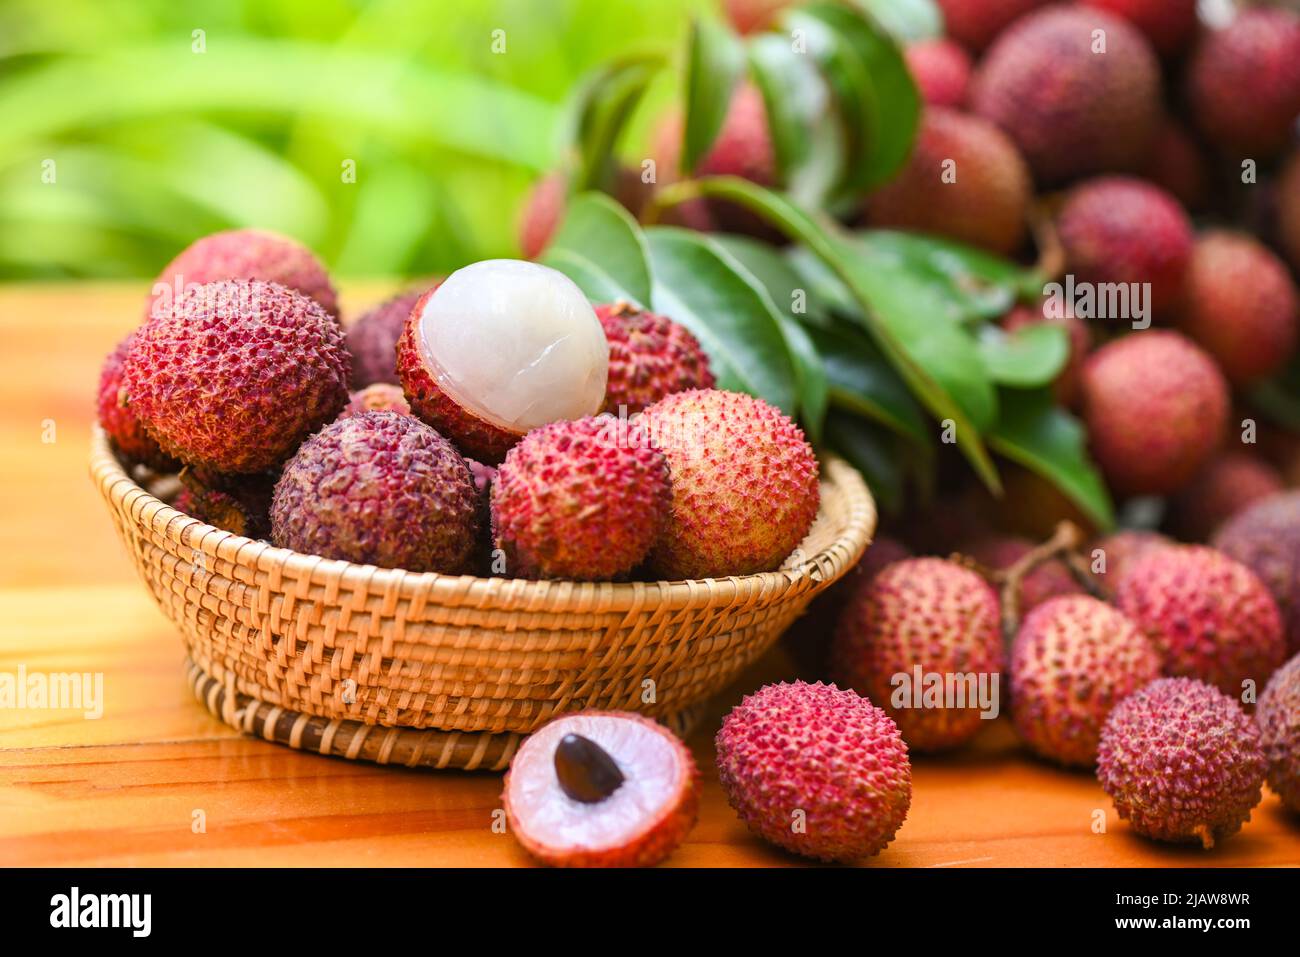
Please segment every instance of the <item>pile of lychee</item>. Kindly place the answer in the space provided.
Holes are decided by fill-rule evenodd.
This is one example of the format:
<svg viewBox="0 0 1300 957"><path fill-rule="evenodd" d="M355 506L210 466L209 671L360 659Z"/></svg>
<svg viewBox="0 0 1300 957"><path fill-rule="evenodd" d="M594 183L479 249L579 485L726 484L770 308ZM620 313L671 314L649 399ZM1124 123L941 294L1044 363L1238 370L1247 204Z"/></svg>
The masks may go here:
<svg viewBox="0 0 1300 957"><path fill-rule="evenodd" d="M347 326L341 325L329 276L309 250L283 237L243 229L199 239L166 268L153 288L143 321L105 361L99 392L99 420L124 462L159 472L178 472L183 486L176 506L212 524L307 554L417 572L596 581L686 579L745 575L777 569L807 534L819 505L818 461L799 427L780 410L753 396L715 389L709 359L692 332L673 320L626 302L593 305L567 276L537 263L509 260L476 262L423 289L385 302Z"/></svg>

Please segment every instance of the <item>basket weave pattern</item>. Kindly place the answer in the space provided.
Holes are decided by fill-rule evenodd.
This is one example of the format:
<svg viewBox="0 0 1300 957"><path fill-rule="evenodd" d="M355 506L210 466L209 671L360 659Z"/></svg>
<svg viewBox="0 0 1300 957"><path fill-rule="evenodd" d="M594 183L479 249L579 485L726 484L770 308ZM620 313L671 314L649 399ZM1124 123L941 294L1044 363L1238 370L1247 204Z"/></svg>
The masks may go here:
<svg viewBox="0 0 1300 957"><path fill-rule="evenodd" d="M252 719L231 709L250 705L267 719L265 706L334 722L455 734L516 736L531 732L559 712L590 708L633 710L667 719L706 701L767 648L819 592L850 568L868 544L876 522L874 503L858 472L833 456L823 463L821 511L802 546L780 571L743 577L689 582L573 583L418 574L308 556L228 533L184 515L140 487L120 466L101 431L95 430L90 467L127 549L161 609L181 630L193 667L190 681L203 696L213 692L203 677L220 686L222 717L240 727ZM467 767L466 757L495 766L503 761L499 742L440 759L406 755L401 763Z"/></svg>

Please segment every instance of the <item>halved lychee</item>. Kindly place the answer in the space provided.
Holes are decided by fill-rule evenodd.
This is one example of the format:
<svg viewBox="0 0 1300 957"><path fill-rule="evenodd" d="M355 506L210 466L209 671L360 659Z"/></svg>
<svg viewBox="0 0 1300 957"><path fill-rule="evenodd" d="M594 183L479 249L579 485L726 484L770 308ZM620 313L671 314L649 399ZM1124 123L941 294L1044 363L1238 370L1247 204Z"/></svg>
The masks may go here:
<svg viewBox="0 0 1300 957"><path fill-rule="evenodd" d="M524 742L506 774L503 801L511 831L530 854L551 866L589 867L654 866L678 848L696 821L701 778L690 751L670 730L635 713L590 711L564 716L552 721Z"/></svg>

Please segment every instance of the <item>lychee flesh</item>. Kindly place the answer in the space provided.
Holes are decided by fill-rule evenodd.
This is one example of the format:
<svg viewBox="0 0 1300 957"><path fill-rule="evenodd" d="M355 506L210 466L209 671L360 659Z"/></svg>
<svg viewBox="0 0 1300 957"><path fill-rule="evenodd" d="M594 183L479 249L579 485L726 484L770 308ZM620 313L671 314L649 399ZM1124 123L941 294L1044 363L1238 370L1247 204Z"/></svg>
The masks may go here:
<svg viewBox="0 0 1300 957"><path fill-rule="evenodd" d="M719 780L730 804L754 834L788 851L823 861L857 862L881 852L892 840L906 818L911 799L911 768L906 745L895 723L883 710L851 691L829 685L799 682L771 684L744 698L725 718L715 740Z"/></svg>
<svg viewBox="0 0 1300 957"><path fill-rule="evenodd" d="M1213 357L1231 383L1238 386L1250 385L1281 370L1294 354L1300 332L1300 296L1285 264L1266 247L1248 234L1214 230L1199 237L1192 253L1184 291L1185 299L1178 326Z"/></svg>
<svg viewBox="0 0 1300 957"><path fill-rule="evenodd" d="M396 346L408 317L423 293L417 290L399 294L370 309L347 328L346 339L352 362L351 389L361 389L376 383L399 383L396 368Z"/></svg>
<svg viewBox="0 0 1300 957"><path fill-rule="evenodd" d="M1054 598L1032 610L1024 620L1015 639L1010 658L1012 719L1021 738L1039 755L1068 766L1091 766L1096 760L1099 739L1106 717L1119 701L1160 675L1160 658L1150 643L1124 615L1102 602L1083 594Z"/></svg>
<svg viewBox="0 0 1300 957"><path fill-rule="evenodd" d="M596 306L596 315L602 326L609 348L609 366L603 410L615 414L633 415L668 395L687 390L712 388L715 382L708 357L693 334L679 323L624 302Z"/></svg>
<svg viewBox="0 0 1300 957"><path fill-rule="evenodd" d="M271 282L222 281L192 288L166 312L141 325L133 340L124 365L124 388L129 406L165 451L188 464L219 473L254 473L281 464L311 432L335 418L347 402L350 362L341 328L313 299Z"/></svg>
<svg viewBox="0 0 1300 957"><path fill-rule="evenodd" d="M1300 812L1300 653L1276 671L1260 697L1255 717L1261 732L1262 744L1268 765L1267 781L1288 808L1295 812Z"/></svg>
<svg viewBox="0 0 1300 957"><path fill-rule="evenodd" d="M118 454L129 464L141 464L156 471L171 471L179 467L179 463L161 449L158 443L147 431L134 412L124 403L123 382L124 363L135 335L134 331L120 341L106 357L102 366L97 393L97 418Z"/></svg>
<svg viewBox="0 0 1300 957"><path fill-rule="evenodd" d="M1248 567L1209 547L1188 545L1152 549L1132 564L1119 583L1114 603L1146 635L1161 656L1164 675L1193 677L1212 684L1229 695L1240 696L1248 679L1260 688L1285 658L1285 643L1278 606L1263 584Z"/></svg>
<svg viewBox="0 0 1300 957"><path fill-rule="evenodd" d="M670 513L651 555L651 567L664 578L677 580L752 574L776 569L804 539L816 516L819 503L818 462L801 429L782 412L759 398L720 390L692 390L671 395L646 409L638 421L667 459L671 481Z"/></svg>
<svg viewBox="0 0 1300 957"><path fill-rule="evenodd" d="M944 17L945 33L975 53L981 51L986 47L1014 21L1036 9L1045 5L1052 0L935 0Z"/></svg>
<svg viewBox="0 0 1300 957"><path fill-rule="evenodd" d="M411 415L410 407L400 386L385 382L378 382L351 393L348 403L338 417L345 418L369 411L390 411L405 415Z"/></svg>
<svg viewBox="0 0 1300 957"><path fill-rule="evenodd" d="M1144 36L1129 23L1103 11L1082 7L1053 6L1023 17L1004 31L983 58L971 85L972 111L1003 128L1019 148L1041 186L1091 174L1137 169L1145 158L1163 113L1159 64ZM1106 43L1105 55L1094 52L1095 31L1103 31Z"/></svg>
<svg viewBox="0 0 1300 957"><path fill-rule="evenodd" d="M1151 310L1157 315L1165 314L1180 301L1193 247L1192 223L1176 199L1157 187L1132 177L1106 176L1087 181L1072 190L1058 217L1058 232L1067 260L1067 268L1078 281L1096 285L1108 283L1149 284Z"/></svg>
<svg viewBox="0 0 1300 957"><path fill-rule="evenodd" d="M1195 37L1198 24L1196 6L1196 0L1082 0L1087 5L1106 10L1129 21L1143 33L1157 52L1164 56L1172 57L1184 51Z"/></svg>
<svg viewBox="0 0 1300 957"><path fill-rule="evenodd" d="M1300 654L1300 492L1288 491L1257 502L1232 518L1216 532L1212 543L1216 548L1250 568L1271 592L1283 617L1289 654Z"/></svg>
<svg viewBox="0 0 1300 957"><path fill-rule="evenodd" d="M1260 456L1241 451L1232 451L1217 455L1170 503L1168 524L1180 539L1187 541L1205 541L1225 522L1254 503L1282 491L1284 485L1281 475Z"/></svg>
<svg viewBox="0 0 1300 957"><path fill-rule="evenodd" d="M644 432L609 415L549 424L532 431L509 451L492 484L491 508L494 543L505 554L507 571L517 577L586 580L609 580L624 577L645 559L667 519L670 495L668 464L662 452L651 447Z"/></svg>
<svg viewBox="0 0 1300 957"><path fill-rule="evenodd" d="M1026 219L1032 188L1029 171L1014 144L998 128L981 118L940 107L925 109L911 156L896 177L868 198L866 210L870 225L940 235L1006 255L1014 252L1022 245L1026 234Z"/></svg>
<svg viewBox="0 0 1300 957"><path fill-rule="evenodd" d="M272 500L272 541L279 546L312 555L417 572L465 573L471 565L478 528L478 496L465 461L442 436L412 416L383 411L369 412L336 421L306 441L285 467Z"/></svg>
<svg viewBox="0 0 1300 957"><path fill-rule="evenodd" d="M1113 709L1102 731L1098 754L1097 777L1119 813L1139 833L1164 842L1201 843L1206 849L1239 831L1261 799L1266 767L1259 730L1232 698L1203 682L1187 678L1164 678L1153 682L1124 699Z"/></svg>
<svg viewBox="0 0 1300 957"><path fill-rule="evenodd" d="M922 751L942 750L965 743L979 731L983 720L979 702L968 700L961 706L914 706L910 694L902 708L892 702L897 674L915 680L915 669L919 667L923 682L930 675L1000 676L1005 664L998 597L977 573L947 560L919 557L898 562L883 569L866 590L854 596L842 613L832 644L831 671L836 680L880 705L896 721L909 748Z"/></svg>
<svg viewBox="0 0 1300 957"><path fill-rule="evenodd" d="M1178 333L1152 329L1124 336L1093 352L1084 367L1082 405L1092 451L1112 489L1122 495L1170 494L1183 486L1209 461L1225 435L1229 405L1228 385L1218 367L1203 350Z"/></svg>
<svg viewBox="0 0 1300 957"><path fill-rule="evenodd" d="M268 231L255 229L237 229L212 234L199 239L186 248L164 268L155 283L147 316L162 314L188 287L224 280L257 280L277 283L313 299L331 316L338 317L337 297L325 268L312 252L294 240ZM164 294L159 286L168 287Z"/></svg>
<svg viewBox="0 0 1300 957"><path fill-rule="evenodd" d="M950 40L939 38L912 42L904 51L907 65L924 103L933 106L960 108L966 103L972 67L971 58L962 47Z"/></svg>
<svg viewBox="0 0 1300 957"><path fill-rule="evenodd" d="M592 711L557 717L523 742L505 777L503 798L509 829L531 855L552 866L592 867L652 866L667 858L683 841L697 818L700 786L699 773L689 749L666 728L633 713ZM607 797L593 802L578 800L567 794L556 772L555 753L566 735L577 735L595 744L614 761L623 780Z"/></svg>
<svg viewBox="0 0 1300 957"><path fill-rule="evenodd" d="M543 265L513 260L489 260L463 267L421 298L411 312L398 345L398 373L414 412L454 442L464 453L492 465L499 463L508 449L528 430L552 422L598 413L604 401L610 354L600 322L578 287L564 275Z"/></svg>

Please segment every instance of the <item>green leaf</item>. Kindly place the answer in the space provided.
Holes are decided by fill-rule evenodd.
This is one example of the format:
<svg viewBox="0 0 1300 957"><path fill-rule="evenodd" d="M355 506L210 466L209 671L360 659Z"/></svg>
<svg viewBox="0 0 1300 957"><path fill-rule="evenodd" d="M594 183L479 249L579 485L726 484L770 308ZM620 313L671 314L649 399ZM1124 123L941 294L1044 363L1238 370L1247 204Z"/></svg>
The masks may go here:
<svg viewBox="0 0 1300 957"><path fill-rule="evenodd" d="M828 380L831 401L836 406L877 421L923 449L933 444L933 435L922 410L902 380L866 335L841 322L834 327L808 329L809 335L821 355Z"/></svg>
<svg viewBox="0 0 1300 957"><path fill-rule="evenodd" d="M1293 431L1300 431L1300 356L1293 358L1289 364L1273 378L1259 383L1250 389L1250 400L1273 421Z"/></svg>
<svg viewBox="0 0 1300 957"><path fill-rule="evenodd" d="M573 253L595 266L622 290L624 298L643 307L649 306L652 296L652 283L644 235L640 228L623 207L605 194L593 192L574 197L568 205L566 215L542 261L547 264L554 264L557 255L563 252Z"/></svg>
<svg viewBox="0 0 1300 957"><path fill-rule="evenodd" d="M643 54L625 57L603 65L590 73L577 88L570 100L563 135L566 150L573 151L576 168L570 184L578 192L596 188L606 180L620 134L652 80L666 63L660 55Z"/></svg>
<svg viewBox="0 0 1300 957"><path fill-rule="evenodd" d="M828 417L826 431L829 444L845 459L862 473L881 510L893 513L900 511L903 502L904 474L892 437L888 433L860 418L846 413L833 411Z"/></svg>
<svg viewBox="0 0 1300 957"><path fill-rule="evenodd" d="M1070 346L1065 327L1043 323L1022 328L1013 333L1007 333L998 326L988 325L980 330L979 351L989 378L998 384L1025 389L1046 386L1056 378L1069 358Z"/></svg>
<svg viewBox="0 0 1300 957"><path fill-rule="evenodd" d="M744 50L736 36L729 30L712 19L698 18L692 22L688 48L685 88L683 143L679 163L681 172L689 174L708 152L720 131L728 111L733 91L742 75L745 64Z"/></svg>
<svg viewBox="0 0 1300 957"><path fill-rule="evenodd" d="M934 0L853 0L854 4L864 10L894 36L903 41L912 41L936 38L942 36L944 31L943 15Z"/></svg>
<svg viewBox="0 0 1300 957"><path fill-rule="evenodd" d="M582 291L589 301L596 303L611 303L623 300L630 302L636 301L629 291L587 257L571 250L551 247L547 251L542 263L567 275Z"/></svg>
<svg viewBox="0 0 1300 957"><path fill-rule="evenodd" d="M702 234L671 227L655 227L645 230L653 277L652 309L685 325L696 335L709 356L719 387L759 396L793 416L797 413L796 372L779 318L766 291L723 248Z"/></svg>
<svg viewBox="0 0 1300 957"><path fill-rule="evenodd" d="M989 445L1006 457L1021 464L1053 484L1079 507L1100 529L1108 529L1114 525L1114 507L1102 478L1086 451L1086 433L1080 422L1068 413L1054 405L1048 390L1007 395L1001 405L1002 412L999 422L989 435Z"/></svg>
<svg viewBox="0 0 1300 957"><path fill-rule="evenodd" d="M793 319L824 325L830 322L833 303L809 291L809 284L790 259L771 245L749 237L730 234L716 234L713 239L743 265L767 289L779 312Z"/></svg>

